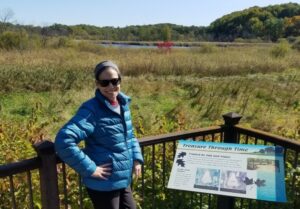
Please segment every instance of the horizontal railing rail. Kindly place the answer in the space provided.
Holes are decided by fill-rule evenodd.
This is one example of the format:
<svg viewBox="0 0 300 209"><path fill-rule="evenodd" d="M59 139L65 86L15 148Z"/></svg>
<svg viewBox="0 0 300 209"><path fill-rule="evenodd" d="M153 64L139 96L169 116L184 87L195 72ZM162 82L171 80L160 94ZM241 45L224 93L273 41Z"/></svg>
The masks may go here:
<svg viewBox="0 0 300 209"><path fill-rule="evenodd" d="M246 128L240 125L236 125L235 127L237 132L240 134L243 134L249 136L247 137L252 137L269 142L283 147L287 149L291 149L296 151L299 152L300 150L300 142L287 138L273 134L259 130L251 128Z"/></svg>
<svg viewBox="0 0 300 209"><path fill-rule="evenodd" d="M139 140L141 146L145 146L162 143L172 141L175 139L177 140L181 139L185 139L198 137L200 136L218 133L221 133L223 130L221 126L211 126L213 127L202 128L186 131L182 131L174 133L157 135L158 136L152 136L144 137Z"/></svg>
<svg viewBox="0 0 300 209"><path fill-rule="evenodd" d="M15 162L3 165L0 166L0 178L2 178L25 172L32 170L37 169L41 166L41 163L40 158L36 157L33 158L24 160L23 160L19 162Z"/></svg>

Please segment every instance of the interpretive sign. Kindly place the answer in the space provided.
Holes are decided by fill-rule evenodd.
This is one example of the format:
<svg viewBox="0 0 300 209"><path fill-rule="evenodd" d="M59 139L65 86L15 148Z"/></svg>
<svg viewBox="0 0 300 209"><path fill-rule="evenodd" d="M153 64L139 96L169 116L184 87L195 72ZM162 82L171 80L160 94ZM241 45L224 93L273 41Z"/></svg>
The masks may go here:
<svg viewBox="0 0 300 209"><path fill-rule="evenodd" d="M225 143L203 142L180 140L177 149L171 173L168 184L168 188L173 189L192 191L230 196L280 202L286 202L286 194L284 176L285 177L283 155L283 148L278 146L253 145Z"/></svg>

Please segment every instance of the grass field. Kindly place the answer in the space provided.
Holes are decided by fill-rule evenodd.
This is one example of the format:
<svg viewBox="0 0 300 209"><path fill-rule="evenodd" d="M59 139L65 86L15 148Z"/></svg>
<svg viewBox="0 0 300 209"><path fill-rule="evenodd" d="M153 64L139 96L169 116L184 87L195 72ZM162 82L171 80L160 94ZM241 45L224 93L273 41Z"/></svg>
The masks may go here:
<svg viewBox="0 0 300 209"><path fill-rule="evenodd" d="M299 52L291 50L282 57L275 57L270 53L273 49L271 45L262 46L258 45L239 47L222 47L210 46L187 49L174 49L169 53L155 49L123 49L103 48L90 45L82 45L78 47L37 49L21 51L0 51L0 150L10 150L7 155L0 156L0 163L25 158L34 154L31 143L42 138L47 138L53 140L57 131L76 111L80 104L94 94L93 68L100 61L108 59L114 60L119 66L124 77L121 90L132 97L132 107L133 121L138 137L202 127L211 125L222 124L222 114L233 111L243 115L242 124L249 127L257 128L297 140L300 140L300 65Z"/></svg>

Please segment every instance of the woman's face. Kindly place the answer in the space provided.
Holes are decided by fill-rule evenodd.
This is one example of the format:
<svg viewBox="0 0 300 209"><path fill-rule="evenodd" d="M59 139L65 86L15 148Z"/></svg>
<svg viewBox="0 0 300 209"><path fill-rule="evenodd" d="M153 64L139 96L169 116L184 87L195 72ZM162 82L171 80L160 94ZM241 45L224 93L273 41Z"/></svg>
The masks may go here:
<svg viewBox="0 0 300 209"><path fill-rule="evenodd" d="M119 79L119 76L116 70L110 67L106 69L100 74L98 80L100 80L96 82L98 88L104 97L105 96L108 100L112 101L116 101L117 99L117 95L119 94L120 90L120 82L119 82L115 85L113 85L114 81L116 81L112 79ZM102 82L102 86L101 84ZM107 84L108 82L108 86Z"/></svg>

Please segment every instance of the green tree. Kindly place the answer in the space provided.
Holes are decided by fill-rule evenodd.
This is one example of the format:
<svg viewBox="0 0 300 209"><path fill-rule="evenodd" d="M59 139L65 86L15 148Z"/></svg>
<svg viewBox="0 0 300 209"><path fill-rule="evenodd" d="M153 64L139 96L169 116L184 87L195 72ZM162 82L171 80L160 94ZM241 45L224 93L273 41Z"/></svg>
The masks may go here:
<svg viewBox="0 0 300 209"><path fill-rule="evenodd" d="M140 27L139 30L139 34L140 40L146 41L150 41L151 39L151 35L150 28L148 27Z"/></svg>
<svg viewBox="0 0 300 209"><path fill-rule="evenodd" d="M165 25L162 30L162 39L165 41L170 41L171 39L171 28L167 25Z"/></svg>
<svg viewBox="0 0 300 209"><path fill-rule="evenodd" d="M85 39L89 38L89 33L83 28L79 26L76 26L72 27L72 32L73 36L80 38Z"/></svg>
<svg viewBox="0 0 300 209"><path fill-rule="evenodd" d="M272 19L267 19L265 23L265 28L267 36L268 34L269 39L273 41L277 41L284 33L284 23L283 19L270 18Z"/></svg>
<svg viewBox="0 0 300 209"><path fill-rule="evenodd" d="M264 28L263 22L261 21L260 20L258 17L254 17L249 20L249 21L251 32L257 36L259 36L262 32Z"/></svg>

